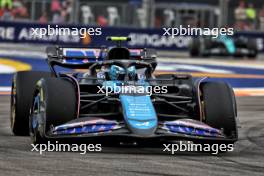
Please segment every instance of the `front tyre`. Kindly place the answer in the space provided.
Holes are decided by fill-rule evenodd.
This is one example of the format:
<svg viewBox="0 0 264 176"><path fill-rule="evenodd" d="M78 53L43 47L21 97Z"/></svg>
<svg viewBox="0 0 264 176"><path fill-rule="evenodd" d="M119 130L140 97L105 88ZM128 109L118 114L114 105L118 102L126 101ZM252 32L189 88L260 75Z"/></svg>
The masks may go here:
<svg viewBox="0 0 264 176"><path fill-rule="evenodd" d="M237 136L238 136L237 132L236 115L237 115L236 108L236 102L234 94L232 89L228 84L221 82L206 82L201 85L202 99L204 110L205 123L214 128L222 130L227 137L227 138L237 140Z"/></svg>
<svg viewBox="0 0 264 176"><path fill-rule="evenodd" d="M13 134L22 136L27 135L29 130L28 127L29 119L28 121L30 107L32 103L33 94L35 87L36 83L39 79L44 78L51 77L51 75L49 72L33 71L20 71L22 72L17 72L14 76L12 81L11 100L11 112L10 116L11 128Z"/></svg>
<svg viewBox="0 0 264 176"><path fill-rule="evenodd" d="M46 136L50 134L52 127L65 123L76 118L77 112L77 93L75 90L74 84L69 80L61 78L46 78L48 79L43 79L38 82L37 85L34 96L34 100L32 105L31 110L29 125L31 138L33 143L43 143L47 141Z"/></svg>

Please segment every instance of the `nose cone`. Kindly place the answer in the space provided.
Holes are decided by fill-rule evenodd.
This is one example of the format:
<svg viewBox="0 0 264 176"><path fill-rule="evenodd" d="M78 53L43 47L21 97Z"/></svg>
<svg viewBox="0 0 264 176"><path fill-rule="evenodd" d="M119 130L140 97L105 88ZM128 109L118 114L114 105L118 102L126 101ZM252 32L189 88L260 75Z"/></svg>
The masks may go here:
<svg viewBox="0 0 264 176"><path fill-rule="evenodd" d="M147 136L152 135L155 131L157 127L158 122L156 113L153 105L151 101L150 96L144 95L120 95L120 98L123 110L124 119L127 125L131 132L140 136Z"/></svg>

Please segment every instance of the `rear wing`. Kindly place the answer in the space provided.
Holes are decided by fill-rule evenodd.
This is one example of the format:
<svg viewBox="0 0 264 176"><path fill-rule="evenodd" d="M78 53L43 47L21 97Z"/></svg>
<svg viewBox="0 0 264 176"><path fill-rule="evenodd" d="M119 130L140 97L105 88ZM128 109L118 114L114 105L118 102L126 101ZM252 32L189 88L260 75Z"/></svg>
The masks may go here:
<svg viewBox="0 0 264 176"><path fill-rule="evenodd" d="M53 64L54 65L59 65L72 68L83 66L87 67L87 65L91 65L96 62L101 61L108 59L108 53L111 48L102 48L104 47L98 48L90 48L70 47L72 48L66 47L47 47L46 51L48 58L49 63ZM152 49L140 48L128 48L128 49L130 53L130 57L131 59L140 60L156 59L157 55L156 51Z"/></svg>
<svg viewBox="0 0 264 176"><path fill-rule="evenodd" d="M55 66L59 66L67 68L76 69L89 69L93 64L106 60L111 60L110 57L108 59L108 55L109 51L113 48L83 48L75 47L76 48L70 47L72 48L66 47L47 47L46 51L47 53L48 59L47 57L48 64L51 70L54 75L57 75L55 68ZM157 64L156 59L156 51L151 49L134 48L130 48L129 50L128 48L129 54L129 60L136 60L143 61L147 62L151 64L153 68L155 68ZM115 60L113 59L112 59L113 62Z"/></svg>
<svg viewBox="0 0 264 176"><path fill-rule="evenodd" d="M47 55L49 58L66 59L74 59L72 58L81 59L93 59L91 60L98 59L104 59L106 56L106 49L104 48L84 48L70 47L72 48L64 47L47 47L46 51Z"/></svg>
<svg viewBox="0 0 264 176"><path fill-rule="evenodd" d="M67 68L77 69L88 68L93 64L96 62L102 61L106 59L107 53L106 48L88 48L70 47L72 48L66 47L61 47L55 46L57 47L47 47L46 51L47 55L47 60L51 70L55 72L54 67L56 65Z"/></svg>

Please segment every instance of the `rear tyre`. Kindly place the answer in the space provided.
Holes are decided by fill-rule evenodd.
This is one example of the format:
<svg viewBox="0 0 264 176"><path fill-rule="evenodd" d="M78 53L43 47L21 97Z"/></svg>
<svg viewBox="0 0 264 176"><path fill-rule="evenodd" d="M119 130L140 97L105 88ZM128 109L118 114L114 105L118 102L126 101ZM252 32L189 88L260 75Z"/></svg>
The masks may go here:
<svg viewBox="0 0 264 176"><path fill-rule="evenodd" d="M201 43L199 38L193 38L190 44L190 54L192 57L196 57L200 55L200 47Z"/></svg>
<svg viewBox="0 0 264 176"><path fill-rule="evenodd" d="M250 54L248 54L248 57L251 59L255 59L257 57L258 51L257 47L257 43L255 39L249 39L247 45L247 47L250 52Z"/></svg>
<svg viewBox="0 0 264 176"><path fill-rule="evenodd" d="M77 100L76 91L74 85L71 81L65 79L59 78L48 78L40 80L37 84L37 87L35 92L34 101L31 109L30 122L29 124L30 128L30 132L33 143L41 143L46 142L46 135L50 133L50 129L55 126L60 125L76 118L77 108Z"/></svg>
<svg viewBox="0 0 264 176"><path fill-rule="evenodd" d="M218 129L222 129L224 133L228 138L237 140L237 131L236 116L237 112L236 107L236 102L234 94L232 89L228 84L219 82L206 82L201 85L202 96L204 107L205 123L213 127Z"/></svg>
<svg viewBox="0 0 264 176"><path fill-rule="evenodd" d="M201 85L202 99L205 119L205 123L217 129L223 130L224 134L231 140L229 141L214 141L208 140L202 141L196 141L196 143L202 144L203 148L203 152L215 154L224 153L224 152L233 151L234 147L234 143L237 139L237 135L236 114L237 114L236 109L236 102L235 98L234 93L231 87L225 83L217 82L206 82Z"/></svg>
<svg viewBox="0 0 264 176"><path fill-rule="evenodd" d="M203 51L201 55L204 57L209 57L210 55L210 51L213 47L213 41L212 43L211 39L207 38L203 38L202 42L200 42L201 46L201 47Z"/></svg>
<svg viewBox="0 0 264 176"><path fill-rule="evenodd" d="M42 78L46 78L51 76L52 75L48 72L32 71L23 71L21 72L17 72L14 76L12 81L11 100L11 115L10 113L11 129L13 133L13 134L18 135L25 136L23 135L28 135L28 130L29 132L28 125L29 121L28 120L30 107L32 103L33 94L35 87L37 81Z"/></svg>

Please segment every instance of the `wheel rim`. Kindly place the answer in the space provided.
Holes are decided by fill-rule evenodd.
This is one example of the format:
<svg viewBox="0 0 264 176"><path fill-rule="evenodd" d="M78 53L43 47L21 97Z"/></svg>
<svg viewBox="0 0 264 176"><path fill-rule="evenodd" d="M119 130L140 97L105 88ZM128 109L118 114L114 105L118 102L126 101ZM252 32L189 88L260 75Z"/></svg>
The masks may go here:
<svg viewBox="0 0 264 176"><path fill-rule="evenodd" d="M38 126L38 122L36 116L37 113L39 113L39 94L36 94L38 95L34 97L34 101L32 107L30 111L30 123L29 127L30 131L30 135L31 135L34 142L36 142L36 135L38 128L37 130Z"/></svg>
<svg viewBox="0 0 264 176"><path fill-rule="evenodd" d="M12 86L11 99L11 128L13 131L15 122L16 110L16 90L15 81Z"/></svg>
<svg viewBox="0 0 264 176"><path fill-rule="evenodd" d="M38 139L37 139L40 134L40 126L42 123L40 125L39 120L39 116L42 120L44 115L45 117L45 110L46 112L45 104L41 98L41 90L34 98L33 105L30 111L30 122L29 126L30 130L30 134L34 143L37 143L38 141ZM43 125L41 128L45 129Z"/></svg>

